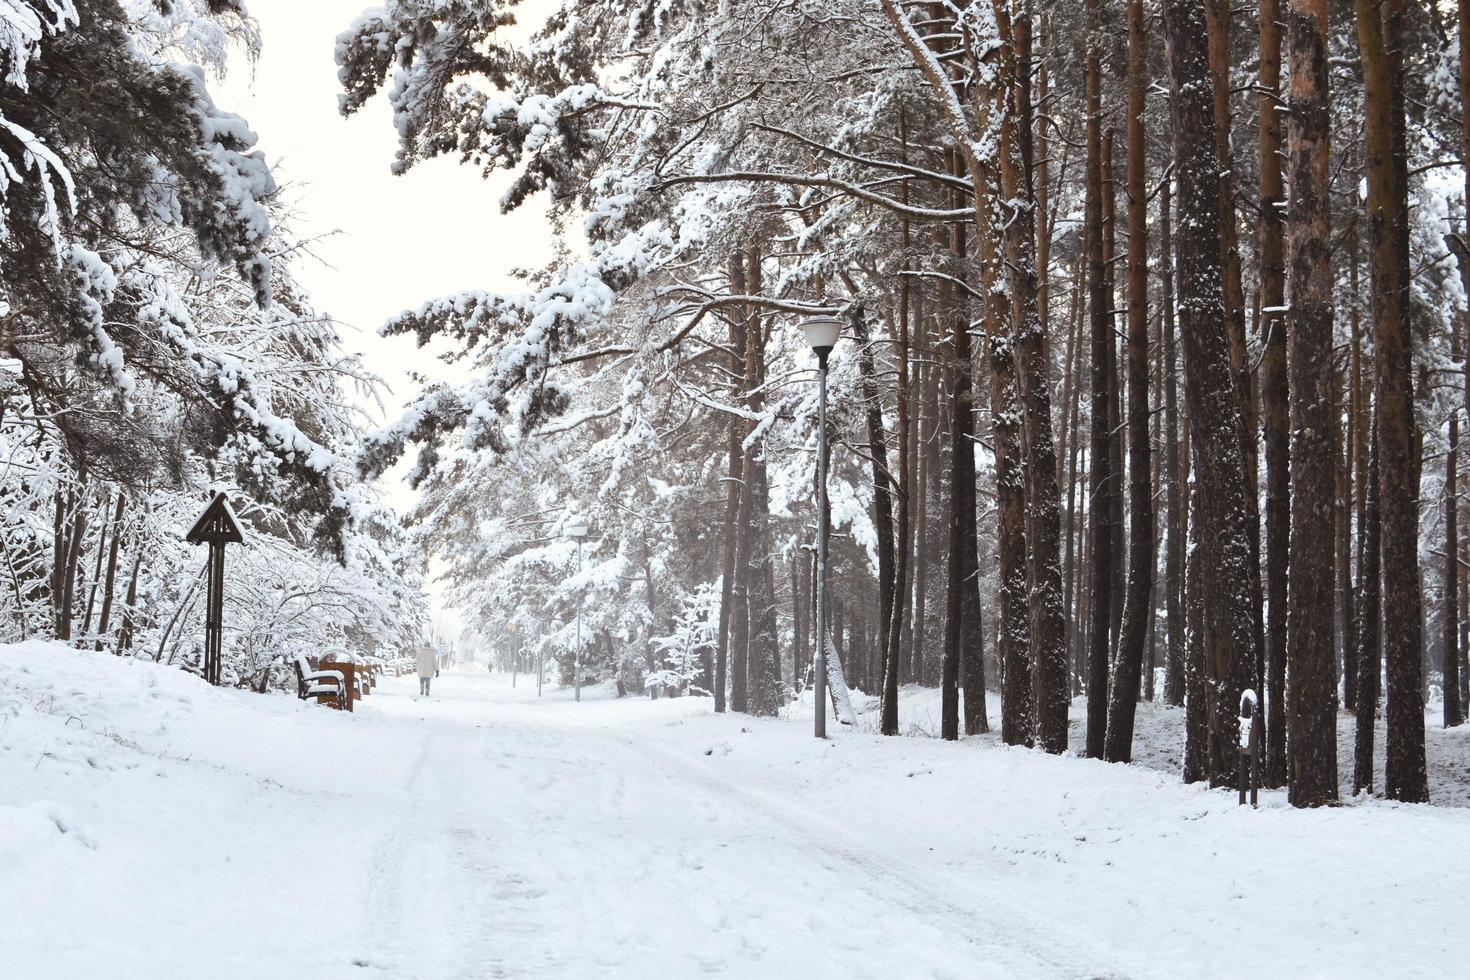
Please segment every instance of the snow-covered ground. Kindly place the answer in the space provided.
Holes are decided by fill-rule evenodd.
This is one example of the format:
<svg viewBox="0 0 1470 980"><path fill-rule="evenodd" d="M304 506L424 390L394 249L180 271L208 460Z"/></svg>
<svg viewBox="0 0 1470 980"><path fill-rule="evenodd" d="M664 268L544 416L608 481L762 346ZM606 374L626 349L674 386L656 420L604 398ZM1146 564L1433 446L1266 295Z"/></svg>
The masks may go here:
<svg viewBox="0 0 1470 980"><path fill-rule="evenodd" d="M416 680L388 680L350 716L276 697L210 689L181 672L38 643L0 649L0 975L30 978L325 977L974 977L1448 976L1460 974L1467 948L1459 916L1444 911L1468 865L1470 809L1368 803L1300 813L1271 793L1260 811L1237 808L1231 796L1194 787L1147 763L1123 767L1002 747L985 738L956 743L839 731L825 744L810 737L807 721L710 715L708 700L617 700L597 690L583 702L468 668L445 671L430 699L415 698ZM904 708L920 726L930 694L915 691ZM1145 731L1170 732L1169 712L1146 713ZM1430 739L1447 758L1467 748L1448 736Z"/></svg>

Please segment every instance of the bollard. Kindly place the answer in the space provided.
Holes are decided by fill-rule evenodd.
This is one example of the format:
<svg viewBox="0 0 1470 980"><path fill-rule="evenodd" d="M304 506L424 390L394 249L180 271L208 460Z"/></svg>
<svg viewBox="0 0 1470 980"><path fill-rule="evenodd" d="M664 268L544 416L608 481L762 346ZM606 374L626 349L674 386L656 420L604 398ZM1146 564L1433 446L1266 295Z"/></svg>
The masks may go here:
<svg viewBox="0 0 1470 980"><path fill-rule="evenodd" d="M1246 805L1248 796L1251 807L1258 807L1258 791L1260 783L1259 719L1258 700L1254 690L1247 688L1241 694L1238 724L1238 738L1239 760L1238 768L1239 804Z"/></svg>

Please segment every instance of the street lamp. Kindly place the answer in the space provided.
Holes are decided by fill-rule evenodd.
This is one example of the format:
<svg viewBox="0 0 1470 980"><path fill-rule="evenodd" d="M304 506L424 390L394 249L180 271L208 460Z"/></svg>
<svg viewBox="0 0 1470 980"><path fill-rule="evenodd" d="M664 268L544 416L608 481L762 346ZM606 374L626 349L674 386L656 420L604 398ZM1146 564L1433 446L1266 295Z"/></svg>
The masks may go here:
<svg viewBox="0 0 1470 980"><path fill-rule="evenodd" d="M818 513L817 568L817 636L813 663L815 704L814 733L817 738L826 738L826 664L827 608L826 575L829 504L827 490L828 445L827 440L827 370L828 358L838 339L844 322L836 317L820 316L801 321L799 327L818 360L819 394Z"/></svg>
<svg viewBox="0 0 1470 980"><path fill-rule="evenodd" d="M511 637L512 683L513 688L517 687L518 667L518 659L519 649L516 640L517 625L513 622L506 625Z"/></svg>
<svg viewBox="0 0 1470 980"><path fill-rule="evenodd" d="M580 691L582 679L580 657L581 633L581 596L579 591L578 597L576 623L576 644L574 650L574 699L580 703ZM583 542L588 534L588 526L585 520L578 517L570 520L566 527L566 533L577 542L577 568L579 576L582 568L582 550Z"/></svg>

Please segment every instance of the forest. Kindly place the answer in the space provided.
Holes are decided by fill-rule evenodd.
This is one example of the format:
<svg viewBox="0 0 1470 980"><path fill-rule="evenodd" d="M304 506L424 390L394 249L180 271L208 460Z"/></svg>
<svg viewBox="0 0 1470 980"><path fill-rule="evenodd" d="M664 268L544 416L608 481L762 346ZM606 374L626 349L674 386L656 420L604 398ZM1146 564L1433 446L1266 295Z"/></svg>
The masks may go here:
<svg viewBox="0 0 1470 980"><path fill-rule="evenodd" d="M182 540L214 490L229 493L256 537L233 561L227 682L261 692L295 688L288 662L302 651L334 642L365 650L412 640L423 627L422 558L397 518L352 464L379 382L342 343L335 322L315 309L295 276L312 245L292 232L292 213L247 121L215 104L207 82L223 73L229 50L257 51L262 39L241 3L222 0L157 3L107 0L36 0L0 4L0 65L0 430L0 641L51 640L197 669L204 574L202 555Z"/></svg>
<svg viewBox="0 0 1470 980"><path fill-rule="evenodd" d="M518 270L519 291L413 296L381 329L432 349L453 367L374 423L383 388L297 281L313 242L298 235L258 134L209 94L231 50L258 51L262 37L240 0L29 0L3 5L0 136L0 641L43 638L196 669L203 569L181 535L213 490L228 492L255 537L230 594L227 683L263 692L289 689L291 657L333 643L366 653L407 648L427 630L428 555L472 634L500 656L639 694L653 675L726 711L776 716L812 686L817 610L818 452L829 458L831 670L879 703L884 735L923 734L902 716L900 690L938 688L943 740L998 729L1003 743L1129 763L1141 701L1183 709L1182 780L1235 786L1242 699L1256 704L1264 783L1311 807L1364 791L1411 803L1431 799L1425 727L1463 725L1470 696L1470 538L1459 473L1461 412L1470 407L1467 1L986 0L982 2L603 0L392 0L344 24L334 46L344 116L387 100L401 175L439 156L506 182L500 210L540 210L558 242L552 262ZM830 363L828 437L819 439L816 361L797 325L823 315L844 323ZM381 498L403 463L418 498L402 521ZM1353 782L1339 786L1338 717L1351 716ZM445 214L446 244L497 234Z"/></svg>
<svg viewBox="0 0 1470 980"><path fill-rule="evenodd" d="M816 395L814 360L795 326L816 314L845 320L830 370L832 635L849 685L880 697L882 732L904 733L898 691L910 683L941 688L943 739L999 728L1004 742L1128 763L1140 700L1184 706L1183 780L1235 784L1241 697L1257 698L1264 780L1302 807L1336 802L1345 790L1427 801L1426 705L1441 704L1444 727L1464 722L1468 536L1460 532L1459 415L1470 399L1466 338L1465 3L1032 0L709 4L610 0L567 6L518 26L516 3L400 2L362 15L336 41L344 113L385 88L395 116L398 172L439 155L513 177L500 208L546 207L566 251L512 294L474 291L423 301L383 327L472 362L470 381L430 385L364 448L367 473L414 452L415 528L443 555L454 597L503 649L541 648L570 671L571 607L583 595L585 669L635 691L651 670L672 669L723 710L772 715L811 680L814 642ZM1338 787L1338 712L1356 714L1355 781ZM586 568L569 577L571 518L594 524ZM1085 697L1085 723L1069 731L1068 706ZM984 690L1000 693L1000 718L987 717ZM1373 785L1373 753L1386 754L1383 785Z"/></svg>

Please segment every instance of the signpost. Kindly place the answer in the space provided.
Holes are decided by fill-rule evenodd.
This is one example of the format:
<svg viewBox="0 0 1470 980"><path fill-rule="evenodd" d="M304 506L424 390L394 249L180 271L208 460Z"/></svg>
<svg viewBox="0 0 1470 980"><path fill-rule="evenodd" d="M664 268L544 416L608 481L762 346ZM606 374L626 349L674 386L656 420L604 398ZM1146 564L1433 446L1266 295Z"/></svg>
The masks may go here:
<svg viewBox="0 0 1470 980"><path fill-rule="evenodd" d="M217 494L186 535L186 542L192 545L204 543L209 546L206 568L207 574L207 599L205 633L204 677L210 685L219 686L221 677L224 548L227 543L243 543L243 534L239 523L228 503L224 493Z"/></svg>

